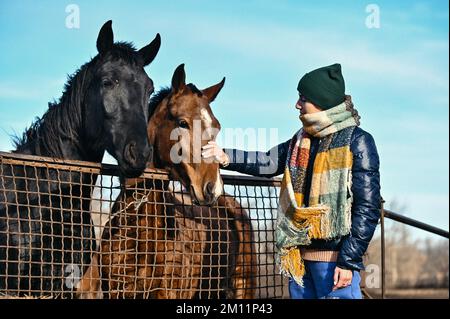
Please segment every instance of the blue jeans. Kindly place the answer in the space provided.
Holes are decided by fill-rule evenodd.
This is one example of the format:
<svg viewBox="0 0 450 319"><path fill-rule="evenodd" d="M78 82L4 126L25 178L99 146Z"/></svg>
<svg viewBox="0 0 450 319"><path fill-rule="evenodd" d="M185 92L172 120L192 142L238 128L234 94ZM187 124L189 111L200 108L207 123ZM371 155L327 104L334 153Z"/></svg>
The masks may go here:
<svg viewBox="0 0 450 319"><path fill-rule="evenodd" d="M293 299L362 299L362 296L360 286L361 277L358 271L353 271L353 277L351 285L332 291L334 278L334 273L336 266L336 262L324 262L304 261L305 265L305 274L303 278L304 288L299 285L292 279L289 280L289 287L290 297Z"/></svg>

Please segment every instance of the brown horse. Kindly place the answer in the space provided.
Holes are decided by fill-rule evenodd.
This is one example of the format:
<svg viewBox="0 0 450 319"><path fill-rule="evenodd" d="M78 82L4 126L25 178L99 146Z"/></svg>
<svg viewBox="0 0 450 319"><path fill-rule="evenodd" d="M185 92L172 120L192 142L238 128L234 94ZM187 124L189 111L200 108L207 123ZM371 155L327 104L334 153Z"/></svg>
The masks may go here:
<svg viewBox="0 0 450 319"><path fill-rule="evenodd" d="M191 84L185 84L184 65L180 65L174 72L171 88L162 90L152 98L150 105L152 115L148 127L149 142L154 146L153 163L148 165L153 168L164 168L175 179L179 180L190 193L169 191L168 182L156 179L127 180L127 190L122 192L113 210L115 216L106 226L102 237L100 258L95 261L101 265L92 267L87 274L93 278L101 277L102 289L108 298L250 298L254 297L256 263L255 258L251 223L246 213L235 200L227 196L222 196L223 186L218 164L213 162L207 163L199 157L201 147L214 139L220 128L220 124L213 114L209 105L216 97L224 85L224 79L219 83L201 91ZM99 280L88 280L85 275L81 283L81 296L90 297L86 292L97 291ZM200 130L200 139L196 141L196 130ZM215 206L198 206L193 204L210 205Z"/></svg>

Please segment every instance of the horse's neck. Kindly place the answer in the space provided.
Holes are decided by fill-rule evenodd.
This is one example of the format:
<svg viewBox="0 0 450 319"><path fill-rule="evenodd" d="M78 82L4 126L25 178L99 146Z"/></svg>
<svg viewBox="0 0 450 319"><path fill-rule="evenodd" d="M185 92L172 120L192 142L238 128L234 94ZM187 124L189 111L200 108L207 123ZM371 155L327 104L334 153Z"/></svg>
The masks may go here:
<svg viewBox="0 0 450 319"><path fill-rule="evenodd" d="M64 154L64 158L69 159L85 161L100 163L102 160L105 150L101 149L96 150L82 145L82 143L78 143L81 145L74 145L69 142L63 143Z"/></svg>
<svg viewBox="0 0 450 319"><path fill-rule="evenodd" d="M49 157L53 157L70 160L77 160L97 162L101 162L104 151L98 153L90 152L80 147L75 143L68 139L58 139L52 143L58 143L56 148L60 150L57 155L49 151L38 137L22 145L16 152L23 154ZM38 169L35 178L44 180L48 179L52 181L60 179L64 181L76 180L80 174L75 172L60 171L54 176L46 176L46 171ZM80 184L80 192L86 193L90 193L96 182L97 178L96 174L83 173L81 179ZM59 183L39 183L41 191L49 193L58 192L61 187ZM37 201L39 196L36 190L27 195L30 202ZM29 173L25 173L26 176L33 176L36 172L31 166L24 169ZM16 174L20 175L25 174L18 168L11 168L11 174ZM19 189L25 189L25 183L20 183L15 186ZM7 189L13 186L13 182L9 180ZM79 186L75 184L71 186L73 189ZM66 188L64 187L60 190L66 192ZM8 197L13 196L12 192ZM68 193L70 188L67 188ZM89 196L85 194L84 197Z"/></svg>
<svg viewBox="0 0 450 319"><path fill-rule="evenodd" d="M104 154L104 150L102 149L97 150L89 149L88 147L84 146L82 142L72 140L70 139L59 139L56 141L58 150L59 150L58 154L55 154L47 149L39 137L28 142L15 151L22 154L42 156L49 157L54 157L62 159L75 160L97 162L101 162Z"/></svg>

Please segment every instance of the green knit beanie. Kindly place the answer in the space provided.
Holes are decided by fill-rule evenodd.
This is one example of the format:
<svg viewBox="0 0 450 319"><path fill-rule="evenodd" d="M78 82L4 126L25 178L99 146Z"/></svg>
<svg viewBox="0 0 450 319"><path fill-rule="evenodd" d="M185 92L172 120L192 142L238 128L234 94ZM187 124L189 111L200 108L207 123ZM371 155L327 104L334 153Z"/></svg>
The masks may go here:
<svg viewBox="0 0 450 319"><path fill-rule="evenodd" d="M332 65L317 69L305 74L300 80L297 88L300 94L304 95L307 100L318 106L323 110L329 109L341 103L345 100L345 86L344 79L341 72L341 64L334 64Z"/></svg>

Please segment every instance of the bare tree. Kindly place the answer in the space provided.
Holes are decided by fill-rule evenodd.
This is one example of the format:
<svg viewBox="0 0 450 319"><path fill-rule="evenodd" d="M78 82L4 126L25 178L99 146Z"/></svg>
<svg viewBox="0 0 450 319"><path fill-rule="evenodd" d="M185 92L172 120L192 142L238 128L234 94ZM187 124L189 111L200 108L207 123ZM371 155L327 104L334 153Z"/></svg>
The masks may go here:
<svg viewBox="0 0 450 319"><path fill-rule="evenodd" d="M400 223L386 220L385 242L386 262L386 280L387 288L408 288L425 287L429 288L448 287L449 251L449 247L448 240L434 241L428 238L422 239L413 237L412 228ZM377 232L368 249L366 264L373 264L381 266L381 241L379 232ZM398 213L405 212L407 207L406 205L401 205L398 201L394 200L387 204L389 209Z"/></svg>

